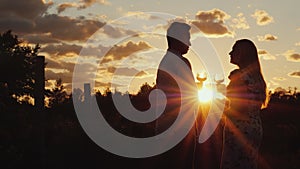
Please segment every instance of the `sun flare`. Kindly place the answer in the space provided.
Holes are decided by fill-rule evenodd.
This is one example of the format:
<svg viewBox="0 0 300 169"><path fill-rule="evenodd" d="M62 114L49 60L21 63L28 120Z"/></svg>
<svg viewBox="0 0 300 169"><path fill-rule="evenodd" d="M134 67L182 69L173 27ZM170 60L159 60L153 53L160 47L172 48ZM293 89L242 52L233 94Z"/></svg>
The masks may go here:
<svg viewBox="0 0 300 169"><path fill-rule="evenodd" d="M212 100L213 98L213 91L210 89L206 87L204 87L198 91L198 100L201 102L208 102Z"/></svg>

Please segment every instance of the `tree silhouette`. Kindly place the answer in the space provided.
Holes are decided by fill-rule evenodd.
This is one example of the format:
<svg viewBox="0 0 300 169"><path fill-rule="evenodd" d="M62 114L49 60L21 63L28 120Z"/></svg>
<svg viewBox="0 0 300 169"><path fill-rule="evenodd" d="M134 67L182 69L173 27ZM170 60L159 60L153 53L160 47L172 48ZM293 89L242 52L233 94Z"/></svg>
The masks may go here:
<svg viewBox="0 0 300 169"><path fill-rule="evenodd" d="M55 85L51 90L47 90L46 92L46 96L50 99L49 100L48 106L50 107L54 107L65 103L69 97L69 96L66 91L65 87L63 86L62 79L60 78L56 80Z"/></svg>
<svg viewBox="0 0 300 169"><path fill-rule="evenodd" d="M151 87L147 82L141 85L143 86L140 86L140 89L137 94L139 96L144 96L148 97L148 96L153 89L152 85Z"/></svg>
<svg viewBox="0 0 300 169"><path fill-rule="evenodd" d="M32 47L28 45L24 44L21 42L15 34L14 36L10 30L0 35L0 74L1 78L0 79L1 95L5 94L7 97L15 100L22 96L26 95L31 96L33 95L34 79L35 74L34 71L34 66L35 58L40 48L38 44L36 46Z"/></svg>

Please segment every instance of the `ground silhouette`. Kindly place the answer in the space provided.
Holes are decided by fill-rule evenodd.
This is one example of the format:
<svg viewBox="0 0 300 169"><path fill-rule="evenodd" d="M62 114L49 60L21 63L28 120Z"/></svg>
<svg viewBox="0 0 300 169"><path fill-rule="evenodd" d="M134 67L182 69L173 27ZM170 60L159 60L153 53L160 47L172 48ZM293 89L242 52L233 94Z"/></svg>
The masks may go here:
<svg viewBox="0 0 300 169"><path fill-rule="evenodd" d="M66 94L62 81L58 79L56 87L44 92L45 96L50 102L42 113L46 116L42 120L35 108L30 102L30 98L17 101L12 95L15 92L20 95L30 95L29 90L23 86L17 89L13 84L17 81L21 82L25 79L29 79L34 74L14 74L9 80L1 67L0 96L0 157L1 161L0 168L7 169L30 168L35 169L46 168L44 169L63 168L99 168L116 169L120 168L141 169L154 168L163 164L172 162L167 159L159 161L157 157L138 159L134 159L122 157L109 153L98 146L86 135L79 123L73 105L72 94ZM264 134L260 155L260 169L293 169L300 168L300 125L299 121L300 117L300 92L288 90L288 92L280 91L270 93L270 101L268 107L263 110L262 115ZM92 97L96 97L98 104L102 114L110 125L119 132L132 137L148 137L154 135L154 123L141 124L132 122L121 116L115 107L111 97L117 94L123 97L129 97L135 108L142 111L148 109L150 105L148 98L149 94L156 86L145 83L140 87L140 91L136 94L123 94L119 92L112 92L108 89L104 93L98 92ZM202 147L202 156L199 160L203 167L212 169L217 168L216 161L219 157L219 148L221 141L222 122L215 133ZM3 64L7 57L12 57L7 60L15 58L15 52L1 48L0 54L1 64ZM22 55L28 50L34 53L38 49L29 47L19 55L21 58L21 63L28 58ZM5 32L1 37L7 36L17 42L10 32ZM77 91L74 95L82 102L82 93ZM18 47L18 42L14 44ZM41 126L43 133L41 136Z"/></svg>

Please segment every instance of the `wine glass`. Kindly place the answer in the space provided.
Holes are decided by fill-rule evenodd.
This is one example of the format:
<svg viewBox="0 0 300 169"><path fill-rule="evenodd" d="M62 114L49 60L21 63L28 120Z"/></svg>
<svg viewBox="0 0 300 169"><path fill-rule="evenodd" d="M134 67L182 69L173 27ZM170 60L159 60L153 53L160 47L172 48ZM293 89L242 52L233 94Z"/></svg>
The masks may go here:
<svg viewBox="0 0 300 169"><path fill-rule="evenodd" d="M218 92L223 94L224 95L225 95L226 87L226 85L221 83L225 82L224 81L224 75L222 74L217 74L214 76L214 80L216 84L216 88Z"/></svg>
<svg viewBox="0 0 300 169"><path fill-rule="evenodd" d="M222 74L218 74L220 73L216 74L214 77L214 80L216 83L218 85L224 82L224 75Z"/></svg>
<svg viewBox="0 0 300 169"><path fill-rule="evenodd" d="M206 72L202 72L199 74L198 72L196 78L199 82L197 83L198 89L201 89L203 85L203 82L207 79L207 75Z"/></svg>
<svg viewBox="0 0 300 169"><path fill-rule="evenodd" d="M196 77L199 82L204 82L207 78L207 74L208 73L204 72L199 73L201 74L197 73L197 77Z"/></svg>

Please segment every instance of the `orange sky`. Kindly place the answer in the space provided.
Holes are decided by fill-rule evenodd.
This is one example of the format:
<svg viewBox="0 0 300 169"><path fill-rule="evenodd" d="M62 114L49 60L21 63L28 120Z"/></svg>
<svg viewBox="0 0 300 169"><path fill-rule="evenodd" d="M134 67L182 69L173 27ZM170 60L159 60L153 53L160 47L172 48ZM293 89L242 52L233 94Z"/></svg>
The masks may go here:
<svg viewBox="0 0 300 169"><path fill-rule="evenodd" d="M10 0L1 0L0 5L0 31L4 32L10 29L22 39L31 44L39 43L42 47L40 55L46 55L47 66L46 70L47 86L51 85L51 81L61 77L69 90L71 90L74 66L82 64L81 80L95 81L95 85L104 88L111 85L116 86L118 90L136 92L141 84L148 81L151 85L155 78L155 70L167 47L164 35L170 20L185 20L197 28L192 30L192 46L190 51L186 56L192 63L194 75L207 70L204 66L212 64L200 59L206 57L218 60L221 64L216 66L211 74L211 78L218 74L224 74L225 83L229 82L227 76L231 70L237 68L229 63L229 53L233 44L237 39L248 38L254 41L258 48L263 72L269 88L274 89L280 87L286 88L291 87L300 87L300 71L299 67L300 57L300 25L298 11L300 1L294 0L278 1L266 0L262 1L256 0L245 0L241 1L235 0L226 1L211 0L207 1L181 0L160 0L146 1L142 0L136 1L124 0L120 1L114 0L84 0L70 1L54 0L50 1L36 0L18 1L19 6ZM133 74L138 75L133 78Z"/></svg>

